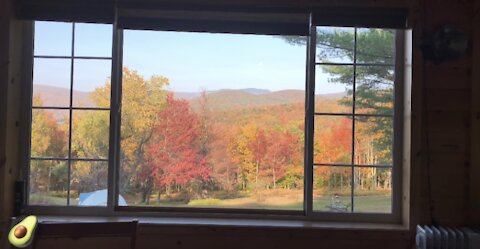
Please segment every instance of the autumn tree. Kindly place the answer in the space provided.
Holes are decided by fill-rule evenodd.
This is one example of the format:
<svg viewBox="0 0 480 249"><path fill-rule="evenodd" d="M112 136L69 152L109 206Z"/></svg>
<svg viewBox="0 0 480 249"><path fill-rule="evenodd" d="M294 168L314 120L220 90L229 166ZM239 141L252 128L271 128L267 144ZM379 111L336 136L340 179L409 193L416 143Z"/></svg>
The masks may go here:
<svg viewBox="0 0 480 249"><path fill-rule="evenodd" d="M267 137L268 145L265 155L266 161L265 159L266 168L265 166L266 175L271 176L271 182L274 189L276 189L277 185L277 181L285 176L286 172L289 167L294 167L297 162L296 157L298 157L298 149L300 146L298 137L288 132L283 132L274 130L267 133Z"/></svg>
<svg viewBox="0 0 480 249"><path fill-rule="evenodd" d="M63 121L58 122L54 115L51 111L39 109L32 110L31 143L31 157L55 157L66 158L68 155L68 144L67 127L63 122L69 117L62 117ZM66 161L36 160L31 163L30 171L32 191L44 191L49 192L53 189L60 190L66 190ZM34 96L33 101L33 106L42 106L42 102L39 96Z"/></svg>
<svg viewBox="0 0 480 249"><path fill-rule="evenodd" d="M394 69L391 65L395 63L395 31L384 29L357 29L357 44L356 51L354 47L355 32L351 29L317 28L317 60L323 62L346 61L353 61L355 56L356 63L380 64L382 66L356 66L356 81L355 104L357 113L393 114L394 85ZM369 119L369 134L382 134L382 136L376 137L373 143L377 151L383 152L391 150L393 134L390 132L393 124L391 119ZM352 83L353 71L349 66L322 66L322 70L330 76L329 81L332 83L345 85L350 87L345 97L339 103L345 106L351 108L353 91L351 89ZM306 38L286 37L283 39L292 44L306 44ZM388 157L388 153L383 153L378 159L380 163L390 164L392 159ZM357 122L367 122L367 119L358 119Z"/></svg>
<svg viewBox="0 0 480 249"><path fill-rule="evenodd" d="M121 150L121 170L120 179L121 189L128 191L135 191L139 188L145 196L153 190L153 180L149 174L142 174L149 169L145 158L145 147L152 137L153 131L152 129L158 121L157 113L165 106L166 92L163 88L169 84L169 79L162 76L154 75L147 80L136 71L124 67L122 74L122 91ZM92 94L91 98L97 106L109 107L110 103L111 86L109 80L104 87L97 88Z"/></svg>
<svg viewBox="0 0 480 249"><path fill-rule="evenodd" d="M242 182L242 189L247 189L248 185L253 182L256 190L259 188L259 179L261 167L265 159L265 155L267 147L267 143L265 131L254 124L249 124L240 129L239 134L235 137L230 146L231 151L233 155L233 160L240 165L239 172Z"/></svg>
<svg viewBox="0 0 480 249"><path fill-rule="evenodd" d="M168 94L166 100L166 106L157 115L158 121L153 128L153 137L146 149L146 155L151 174L155 180L156 188L164 188L167 195L171 193L172 187L176 186L185 189L196 181L205 181L209 180L211 171L206 162L205 156L202 152L198 142L200 138L200 123L199 119L191 109L189 103L184 100L177 100L173 98L172 94Z"/></svg>

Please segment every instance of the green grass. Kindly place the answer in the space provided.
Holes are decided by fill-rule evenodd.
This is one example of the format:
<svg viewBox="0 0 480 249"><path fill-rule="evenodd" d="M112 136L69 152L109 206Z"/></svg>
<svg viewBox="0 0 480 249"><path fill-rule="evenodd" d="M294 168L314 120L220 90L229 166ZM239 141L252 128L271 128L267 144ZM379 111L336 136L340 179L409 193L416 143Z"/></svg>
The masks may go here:
<svg viewBox="0 0 480 249"><path fill-rule="evenodd" d="M298 190L266 190L258 193L242 192L235 196L224 196L224 198L212 198L191 200L187 203L183 201L168 199L163 199L159 202L152 200L148 206L169 207L198 207L221 208L269 209L282 210L303 210L303 192ZM391 211L391 198L387 193L379 191L374 193L363 193L355 198L355 212L372 212L387 213ZM315 211L330 211L331 199L331 195L327 194L323 196L315 196L313 206ZM350 196L345 195L340 198L340 203L348 207L349 211L351 207L351 201ZM128 198L127 203L136 206L143 206L146 204L132 202L133 198Z"/></svg>
<svg viewBox="0 0 480 249"><path fill-rule="evenodd" d="M196 199L198 200L193 200L188 203L188 206L221 206L222 204L222 200L218 199Z"/></svg>
<svg viewBox="0 0 480 249"><path fill-rule="evenodd" d="M31 193L29 197L29 203L32 205L46 205L61 206L65 206L67 203L67 198L65 197L53 196L55 195L44 193ZM73 205L77 205L78 201L75 199L71 198L70 200L70 204Z"/></svg>
<svg viewBox="0 0 480 249"><path fill-rule="evenodd" d="M169 207L200 207L223 208L267 209L284 210L303 210L302 191L296 190L266 190L258 193L243 192L236 195L218 195L214 198L190 200L188 203L184 201L173 199L163 199L159 202L152 200L148 206ZM391 211L391 197L384 192L379 192L374 195L365 195L355 196L355 212L372 212L387 213ZM66 198L45 193L35 193L30 195L30 204L39 205L49 205L66 206ZM327 194L323 196L315 196L312 208L316 211L330 211L329 207L331 204L331 195ZM346 195L340 197L340 203L347 206L350 211L351 203L350 196ZM128 197L126 202L134 206L145 206L145 204L139 203L135 203L133 195ZM75 199L70 200L71 205L75 205L79 202Z"/></svg>

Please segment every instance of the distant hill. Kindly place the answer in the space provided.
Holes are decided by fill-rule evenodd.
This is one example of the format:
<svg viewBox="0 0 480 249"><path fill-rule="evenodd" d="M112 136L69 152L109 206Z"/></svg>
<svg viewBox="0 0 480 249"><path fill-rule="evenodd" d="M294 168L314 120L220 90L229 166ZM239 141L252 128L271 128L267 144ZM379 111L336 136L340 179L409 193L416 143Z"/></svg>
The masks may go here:
<svg viewBox="0 0 480 249"><path fill-rule="evenodd" d="M238 92L239 91L243 91L247 93L259 95L262 94L266 94L271 92L271 91L267 89L251 88L245 88L243 89L238 89ZM237 89L220 89L222 90L217 90L220 91L236 91Z"/></svg>
<svg viewBox="0 0 480 249"><path fill-rule="evenodd" d="M66 88L57 87L48 85L34 84L33 87L33 96L39 96L43 103L43 106L68 107L70 99L70 90ZM73 102L74 106L87 106L91 107L93 104L90 98L90 93L88 92L79 91L73 90Z"/></svg>
<svg viewBox="0 0 480 249"><path fill-rule="evenodd" d="M251 93L242 89L238 90L223 90L207 93L207 101L210 108L216 110L225 110L249 108L264 106L279 105L300 102L304 101L304 92L300 90L289 90L274 92L268 91L264 93L256 92L258 93ZM194 108L198 105L198 98L190 100Z"/></svg>
<svg viewBox="0 0 480 249"><path fill-rule="evenodd" d="M290 90L272 91L264 89L249 88L243 89L224 89L216 91L207 92L207 100L210 108L216 110L228 110L278 105L297 103L304 103L305 99L305 91L301 90ZM44 106L62 106L67 107L69 103L69 97L70 93L69 89L41 84L34 84L34 95L40 95ZM93 106L89 92L73 91L73 101L75 106ZM174 97L188 100L195 109L198 105L200 92L173 92ZM317 95L317 99L334 100L343 97L344 93L336 93L332 94Z"/></svg>

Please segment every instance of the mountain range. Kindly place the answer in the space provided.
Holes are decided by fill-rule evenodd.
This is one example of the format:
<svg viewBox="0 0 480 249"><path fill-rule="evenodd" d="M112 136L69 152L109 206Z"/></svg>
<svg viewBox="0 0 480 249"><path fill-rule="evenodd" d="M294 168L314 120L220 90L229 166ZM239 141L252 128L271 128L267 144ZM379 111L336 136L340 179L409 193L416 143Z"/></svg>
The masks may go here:
<svg viewBox="0 0 480 249"><path fill-rule="evenodd" d="M271 91L266 89L248 88L243 89L223 89L215 91L207 91L207 97L208 105L213 109L220 109L225 110L247 108L263 106L297 103L305 101L305 91L301 90L291 90ZM70 89L46 85L35 84L33 88L34 96L40 96L44 106L68 106L69 103ZM92 107L94 105L89 96L89 92L73 90L73 102L75 106L81 106ZM198 104L198 98L201 92L173 92L175 97L188 100L194 107ZM317 98L332 99L337 99L343 97L344 93L329 94L317 95Z"/></svg>

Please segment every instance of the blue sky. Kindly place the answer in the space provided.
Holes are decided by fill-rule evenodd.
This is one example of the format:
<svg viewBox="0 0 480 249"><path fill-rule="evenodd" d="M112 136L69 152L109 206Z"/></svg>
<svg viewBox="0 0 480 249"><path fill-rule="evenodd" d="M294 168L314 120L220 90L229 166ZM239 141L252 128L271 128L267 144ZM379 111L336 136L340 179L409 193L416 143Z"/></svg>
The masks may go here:
<svg viewBox="0 0 480 249"><path fill-rule="evenodd" d="M147 79L156 74L169 78L170 82L169 90L192 92L204 89L208 90L254 88L268 89L272 91L291 89L303 90L305 86L305 74L306 50L304 46L290 45L278 37L261 35L214 34L206 33L174 32L142 31L124 30L124 58L123 65L136 70ZM56 55L67 56L71 55L71 35L72 25L67 23L37 22L35 29L35 55ZM75 56L111 56L112 25L84 24L75 24ZM107 60L76 60L74 64L74 90L91 91L104 84L110 73L111 62ZM34 65L34 84L45 84L69 88L70 59L36 59ZM345 87L338 85L326 84L318 93L327 93L342 92ZM326 82L326 75L317 70L317 81Z"/></svg>

